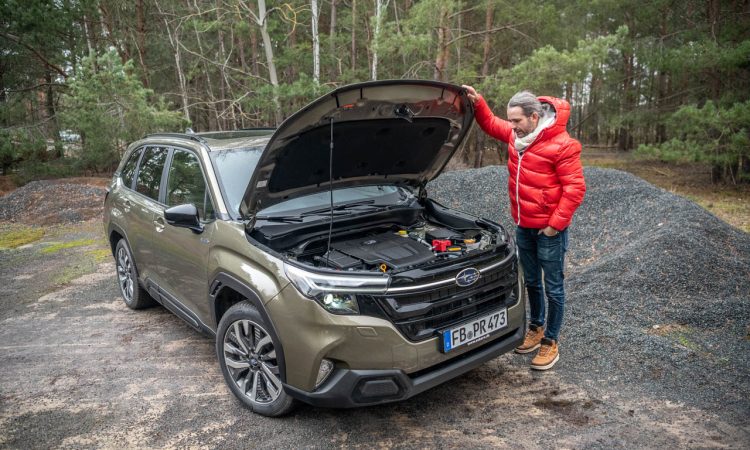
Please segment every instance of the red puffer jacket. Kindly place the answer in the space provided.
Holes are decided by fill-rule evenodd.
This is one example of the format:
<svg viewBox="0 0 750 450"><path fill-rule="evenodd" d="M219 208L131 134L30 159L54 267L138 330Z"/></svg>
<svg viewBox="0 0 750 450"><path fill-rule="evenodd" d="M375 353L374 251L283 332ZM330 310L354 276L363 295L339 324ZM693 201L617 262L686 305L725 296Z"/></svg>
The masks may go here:
<svg viewBox="0 0 750 450"><path fill-rule="evenodd" d="M509 156L508 160L509 180L508 184L512 214L516 224L523 227L540 229L549 226L561 231L569 226L574 213L583 200L586 188L580 159L581 145L578 141L570 137L566 130L566 124L570 115L570 105L566 100L550 97L538 97L541 102L551 104L556 112L556 122L538 134L536 139L520 156L514 147L515 135L509 122L494 116L483 98L479 97L475 105L475 116L479 125L489 135L509 144Z"/></svg>

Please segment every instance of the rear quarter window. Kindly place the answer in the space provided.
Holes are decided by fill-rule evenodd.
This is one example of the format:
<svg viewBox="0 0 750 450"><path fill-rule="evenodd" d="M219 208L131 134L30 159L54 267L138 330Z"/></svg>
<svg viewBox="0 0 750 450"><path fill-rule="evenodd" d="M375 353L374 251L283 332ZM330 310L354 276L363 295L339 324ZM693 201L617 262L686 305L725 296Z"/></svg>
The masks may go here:
<svg viewBox="0 0 750 450"><path fill-rule="evenodd" d="M123 184L129 188L132 188L133 181L138 161L144 149L140 148L132 152L132 153L123 167L121 171L121 177Z"/></svg>
<svg viewBox="0 0 750 450"><path fill-rule="evenodd" d="M167 148L149 147L146 150L139 168L136 183L136 191L153 199L158 201L161 181L163 171L168 153Z"/></svg>

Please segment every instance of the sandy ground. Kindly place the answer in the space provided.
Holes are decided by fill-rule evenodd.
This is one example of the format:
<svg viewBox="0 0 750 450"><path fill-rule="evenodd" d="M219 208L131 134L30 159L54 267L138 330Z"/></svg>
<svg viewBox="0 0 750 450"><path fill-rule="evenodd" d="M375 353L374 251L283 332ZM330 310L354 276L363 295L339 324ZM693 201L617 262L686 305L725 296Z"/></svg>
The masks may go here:
<svg viewBox="0 0 750 450"><path fill-rule="evenodd" d="M73 266L89 248L70 249L52 254L40 253L44 241L16 251L0 253L0 438L0 448L260 447L265 448L353 447L402 448L451 447L578 448L690 447L747 448L750 442L747 418L736 418L682 404L670 398L643 394L639 380L612 381L605 372L581 377L573 360L563 358L553 372L537 373L528 370L529 356L505 355L457 379L402 403L352 410L318 409L303 405L288 417L273 420L255 415L241 407L226 388L215 357L212 341L196 332L161 307L135 312L126 308L118 296L113 263L108 260L96 266L96 271L60 284L54 281L62 268ZM68 240L99 233L99 224L95 222L47 239Z"/></svg>

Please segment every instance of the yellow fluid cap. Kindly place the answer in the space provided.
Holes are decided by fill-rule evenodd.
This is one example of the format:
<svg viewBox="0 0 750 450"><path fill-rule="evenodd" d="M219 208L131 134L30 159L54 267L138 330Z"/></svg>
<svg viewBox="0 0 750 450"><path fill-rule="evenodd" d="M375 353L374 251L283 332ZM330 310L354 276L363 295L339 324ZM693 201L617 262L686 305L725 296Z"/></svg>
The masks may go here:
<svg viewBox="0 0 750 450"><path fill-rule="evenodd" d="M387 270L387 265L383 263L381 264L380 264L379 268L384 274Z"/></svg>
<svg viewBox="0 0 750 450"><path fill-rule="evenodd" d="M409 233L405 230L399 230L397 234L401 236L407 236L408 234Z"/></svg>
<svg viewBox="0 0 750 450"><path fill-rule="evenodd" d="M447 250L450 251L460 251L461 249L461 247L455 246L453 247L448 247Z"/></svg>
<svg viewBox="0 0 750 450"><path fill-rule="evenodd" d="M468 245L476 243L476 239L464 239L463 243Z"/></svg>

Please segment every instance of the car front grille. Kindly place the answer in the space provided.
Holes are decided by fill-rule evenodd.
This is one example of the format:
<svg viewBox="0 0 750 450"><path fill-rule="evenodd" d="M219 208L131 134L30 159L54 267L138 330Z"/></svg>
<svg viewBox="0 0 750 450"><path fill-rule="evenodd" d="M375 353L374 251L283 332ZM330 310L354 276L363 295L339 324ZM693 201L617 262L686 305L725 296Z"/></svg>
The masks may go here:
<svg viewBox="0 0 750 450"><path fill-rule="evenodd" d="M435 335L438 330L444 329L501 308L515 304L517 297L517 270L515 260L484 274L475 284L467 287L460 287L456 284L444 285L436 288L407 293L376 295L370 297L380 305L388 317L406 338L415 342L425 340Z"/></svg>

